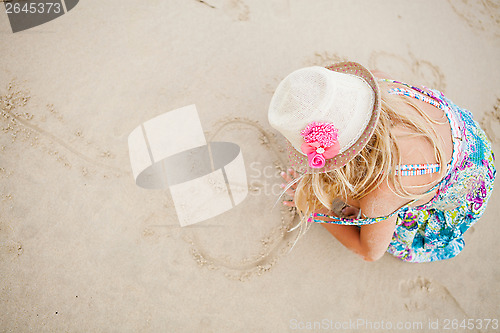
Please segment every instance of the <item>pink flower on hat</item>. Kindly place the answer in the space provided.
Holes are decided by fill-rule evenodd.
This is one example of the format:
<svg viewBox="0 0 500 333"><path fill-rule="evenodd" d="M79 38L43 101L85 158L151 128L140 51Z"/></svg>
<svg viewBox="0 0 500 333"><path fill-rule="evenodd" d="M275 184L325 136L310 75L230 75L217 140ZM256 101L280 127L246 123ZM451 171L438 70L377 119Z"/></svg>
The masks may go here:
<svg viewBox="0 0 500 333"><path fill-rule="evenodd" d="M332 158L337 155L340 149L338 141L338 129L336 129L332 123L311 122L311 123L307 125L305 129L301 131L301 134L304 138L305 143L301 144L301 149L308 157L309 166L313 168L320 168L324 166L326 162L326 159Z"/></svg>

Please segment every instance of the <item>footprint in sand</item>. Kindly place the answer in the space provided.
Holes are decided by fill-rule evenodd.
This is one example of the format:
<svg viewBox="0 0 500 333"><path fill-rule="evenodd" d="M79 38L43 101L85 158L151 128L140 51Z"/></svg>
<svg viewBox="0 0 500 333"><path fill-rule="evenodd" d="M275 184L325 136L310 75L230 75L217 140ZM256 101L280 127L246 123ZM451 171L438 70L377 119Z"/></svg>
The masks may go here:
<svg viewBox="0 0 500 333"><path fill-rule="evenodd" d="M446 287L433 280L419 276L416 278L405 280L401 280L399 284L399 293L402 298L404 309L409 312L416 312L425 311L431 313L438 313L441 315L447 314L452 317L463 316L467 317L467 314L455 298Z"/></svg>
<svg viewBox="0 0 500 333"><path fill-rule="evenodd" d="M478 1L460 0L448 0L448 2L454 11L461 19L465 21L468 26L474 30L492 34L496 37L500 36L500 2L493 0L482 0Z"/></svg>
<svg viewBox="0 0 500 333"><path fill-rule="evenodd" d="M415 279L404 280L400 281L399 286L399 291L402 297L406 299L404 305L405 309L408 311L422 311L426 309L427 305L425 301L423 302L421 301L427 299L433 290L433 287L428 279L419 277Z"/></svg>
<svg viewBox="0 0 500 333"><path fill-rule="evenodd" d="M425 86L445 92L446 87L445 76L439 67L429 61L416 58L411 52L406 56L391 53L384 51L373 51L368 62L369 68L379 70L406 82Z"/></svg>
<svg viewBox="0 0 500 333"><path fill-rule="evenodd" d="M367 63L367 68L380 70L400 79L411 83L420 84L443 91L444 93L446 86L445 78L440 68L429 61L416 58L410 51L407 57L383 51L373 51ZM325 52L317 52L311 57L305 61L305 66L327 66L337 62L349 61L348 57L337 53L324 51ZM266 93L270 90L266 86Z"/></svg>

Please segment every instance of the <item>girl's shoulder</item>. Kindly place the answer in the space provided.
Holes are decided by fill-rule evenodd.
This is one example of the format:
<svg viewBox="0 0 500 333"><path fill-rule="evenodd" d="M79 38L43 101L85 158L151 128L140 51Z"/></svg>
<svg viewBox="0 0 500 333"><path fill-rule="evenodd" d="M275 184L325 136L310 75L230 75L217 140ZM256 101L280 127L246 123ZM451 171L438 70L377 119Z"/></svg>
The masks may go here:
<svg viewBox="0 0 500 333"><path fill-rule="evenodd" d="M434 122L427 122L431 131L435 132L438 142L430 142L428 137L418 136L413 132L405 128L395 126L392 131L396 137L400 151L401 159L403 165L424 164L435 164L439 163L436 157L436 145L442 147L444 163L444 166L451 161L453 152L453 143L451 127L447 117L444 111L424 101L416 99L411 99L411 104L405 103L400 104L398 107L404 108L404 112L411 114L422 119L424 116L415 108L417 108ZM427 174L401 177L401 185L409 187L418 187L420 193L424 193L432 188L436 182L440 180L440 174L436 172ZM419 205L424 203L431 199L433 195L429 194L427 197L416 202L415 205Z"/></svg>
<svg viewBox="0 0 500 333"><path fill-rule="evenodd" d="M387 181L384 181L368 194L359 199L359 207L365 217L371 218L375 218L389 215L411 201L411 200L398 196L393 190Z"/></svg>
<svg viewBox="0 0 500 333"><path fill-rule="evenodd" d="M406 165L417 164L433 164L437 163L434 145L442 145L444 153L445 164L451 160L453 149L453 144L451 128L444 111L422 100L408 97L401 97L394 106L401 113L408 114L418 118L428 117L434 121L430 123L431 131L435 131L440 142L431 142L425 137L419 136L411 130L399 125L394 126L391 131L397 141L400 153L402 164ZM365 207L364 211L369 217L386 216L412 200L402 198L395 193L386 179L380 186L364 197L360 201L361 208ZM440 179L439 173L430 173L428 174L401 177L401 186L411 189L413 193L424 193L430 190ZM432 199L435 194L434 190L411 205L421 205ZM389 75L378 71L372 71L378 79L392 79ZM386 87L404 87L398 83L387 82Z"/></svg>

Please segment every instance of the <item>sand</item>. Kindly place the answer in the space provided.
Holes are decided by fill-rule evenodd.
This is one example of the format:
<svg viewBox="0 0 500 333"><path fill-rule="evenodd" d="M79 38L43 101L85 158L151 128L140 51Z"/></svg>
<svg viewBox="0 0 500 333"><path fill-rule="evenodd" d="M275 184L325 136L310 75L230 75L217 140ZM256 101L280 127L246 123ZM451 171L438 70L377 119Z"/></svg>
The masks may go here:
<svg viewBox="0 0 500 333"><path fill-rule="evenodd" d="M0 330L8 332L189 332L388 331L389 322L396 331L437 332L452 327L452 320L475 319L472 331L492 332L492 323L485 329L486 319L500 319L500 255L498 219L500 198L496 190L482 219L466 233L466 249L454 259L428 264L408 264L387 254L377 262L365 262L347 250L319 225L314 225L289 253L294 234L286 231L295 221L292 213L279 205L272 210L281 183L277 173L287 166L283 139L267 123L267 107L278 81L297 68L349 59L389 73L400 80L441 89L456 103L470 110L486 129L498 153L500 121L500 31L498 2L454 0L388 1L250 1L246 0L138 1L82 1L65 15L32 29L12 34L5 12L0 13L0 106L2 111L0 141ZM207 141L231 141L241 146L250 189L247 198L235 208L209 220L187 227L180 227L169 189L149 190L136 186L130 166L127 137L136 126L158 115L189 104L196 104Z"/></svg>

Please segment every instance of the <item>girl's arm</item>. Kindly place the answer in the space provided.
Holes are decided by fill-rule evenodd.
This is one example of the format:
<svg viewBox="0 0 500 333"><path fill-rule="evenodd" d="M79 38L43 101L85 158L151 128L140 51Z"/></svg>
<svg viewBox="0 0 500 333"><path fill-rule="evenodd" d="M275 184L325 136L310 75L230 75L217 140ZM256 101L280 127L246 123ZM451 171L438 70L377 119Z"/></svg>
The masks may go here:
<svg viewBox="0 0 500 333"><path fill-rule="evenodd" d="M346 247L362 257L365 261L375 261L382 257L386 251L391 240L394 232L397 216L393 216L381 222L359 227L351 225L341 225L330 223L320 223L326 229L340 242ZM328 214L327 209L320 211L320 213ZM325 222L329 220L328 218L324 218Z"/></svg>
<svg viewBox="0 0 500 333"><path fill-rule="evenodd" d="M386 251L394 233L397 216L392 217L377 223L360 227L345 225L339 225L331 223L320 223L345 246L362 257L367 261L374 261L382 257ZM383 184L359 201L360 206L362 211L366 217L386 216L404 204L399 197L395 196L390 190L387 185ZM294 206L295 185L286 191L292 198L292 200L284 200L283 204L290 207ZM288 173L282 171L281 175L288 183L298 175L294 171L289 168ZM328 209L324 208L316 212L331 215L333 213ZM358 212L352 211L349 214L356 216ZM326 221L332 220L322 216L322 219ZM381 205L380 202L385 202L390 204ZM282 188L286 185L282 183Z"/></svg>
<svg viewBox="0 0 500 333"><path fill-rule="evenodd" d="M387 250L393 236L397 220L397 216L395 215L385 220L372 224L358 227L354 226L340 225L329 223L322 223L323 226L345 246L361 256L367 261L374 261L380 259ZM393 193L385 181L377 188L359 200L360 208L365 217L373 217L386 216L390 214L407 203L407 200L399 197Z"/></svg>

